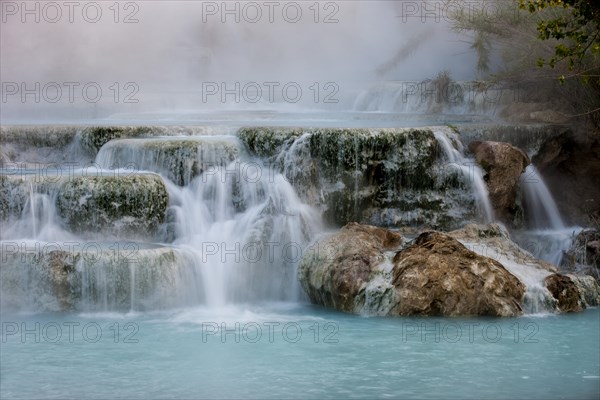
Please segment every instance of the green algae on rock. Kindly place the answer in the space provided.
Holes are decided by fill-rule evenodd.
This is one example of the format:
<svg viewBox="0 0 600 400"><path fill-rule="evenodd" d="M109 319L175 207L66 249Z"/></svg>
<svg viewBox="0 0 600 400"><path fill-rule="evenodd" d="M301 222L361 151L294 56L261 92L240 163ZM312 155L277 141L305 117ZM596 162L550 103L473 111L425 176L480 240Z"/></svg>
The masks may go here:
<svg viewBox="0 0 600 400"><path fill-rule="evenodd" d="M136 174L127 176L109 176L75 177L63 183L58 192L56 203L58 211L68 227L75 232L95 232L99 231L116 235L135 235L152 236L163 221L168 203L168 192L160 176L153 174Z"/></svg>

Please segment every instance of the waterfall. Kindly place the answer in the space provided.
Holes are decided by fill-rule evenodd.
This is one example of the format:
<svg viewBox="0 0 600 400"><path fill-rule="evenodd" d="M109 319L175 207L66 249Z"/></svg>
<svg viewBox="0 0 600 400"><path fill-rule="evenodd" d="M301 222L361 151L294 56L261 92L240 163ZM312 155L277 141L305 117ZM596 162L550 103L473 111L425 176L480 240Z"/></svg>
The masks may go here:
<svg viewBox="0 0 600 400"><path fill-rule="evenodd" d="M4 307L27 310L52 310L73 309L90 311L131 310L147 310L203 304L214 307L249 301L294 301L301 297L297 281L296 267L314 233L321 230L320 214L300 200L285 176L247 154L244 145L233 135L212 135L189 137L118 139L105 144L97 154L95 175L76 170L69 176L56 176L40 185L35 175L14 177L3 175L2 184L7 190L9 203L19 201L22 205L9 208L19 211L8 219L8 228L2 230L2 266L0 270ZM98 237L99 241L86 241L85 238L96 238L97 232L87 230L77 234L71 233L57 210L57 197L72 179L94 179L99 176L116 177L149 176L141 170L160 173L169 197L166 220L159 230L160 244L128 241L126 236L115 236L113 243L107 235ZM95 182L92 192L83 195L80 203L105 194ZM111 222L120 225L131 224L130 216Z"/></svg>
<svg viewBox="0 0 600 400"><path fill-rule="evenodd" d="M470 185L484 219L485 223L490 223L494 221L494 214L489 197L486 185L483 179L483 173L480 167L473 161L465 157L462 145L457 137L451 137L456 134L439 130L435 130L434 135L440 146L447 162L453 166L457 167L463 177ZM457 143L458 149L457 149L453 143Z"/></svg>
<svg viewBox="0 0 600 400"><path fill-rule="evenodd" d="M241 142L235 136L213 135L187 138L180 137L114 140L101 148L96 160L101 167L112 168L125 165L161 173L169 191L170 205L168 212L173 220L174 240L171 246L186 252L195 276L190 285L198 287L203 303L213 307L221 307L233 302L260 300L297 300L299 296L295 268L314 230L318 230L320 225L318 214L299 200L289 182L280 174L247 155Z"/></svg>
<svg viewBox="0 0 600 400"><path fill-rule="evenodd" d="M546 228L554 230L559 230L565 228L557 206L551 194L536 167L530 164L526 169L525 173L521 175L520 182L520 187L524 202L527 216L530 221L530 228L535 229L542 229Z"/></svg>
<svg viewBox="0 0 600 400"><path fill-rule="evenodd" d="M518 243L539 258L556 265L560 265L564 253L570 248L573 238L581 231L581 227L567 227L564 223L557 206L549 190L539 172L535 166L529 165L521 176L519 185L529 231L516 235Z"/></svg>

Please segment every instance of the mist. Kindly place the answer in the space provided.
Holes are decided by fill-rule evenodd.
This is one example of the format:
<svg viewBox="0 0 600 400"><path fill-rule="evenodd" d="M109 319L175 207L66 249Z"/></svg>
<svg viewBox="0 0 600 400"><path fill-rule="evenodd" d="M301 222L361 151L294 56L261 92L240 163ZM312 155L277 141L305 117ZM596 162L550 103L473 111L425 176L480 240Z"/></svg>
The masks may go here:
<svg viewBox="0 0 600 400"><path fill-rule="evenodd" d="M42 115L77 118L80 112L94 106L96 114L85 114L94 119L100 107L104 116L114 113L177 112L237 107L234 95L231 100L216 93L212 102L198 97L208 82L231 89L236 81L242 85L253 82L265 90L264 82L276 82L276 90L290 82L297 82L306 94L316 81L324 96L323 85L335 82L337 104L317 104L318 109L348 109L359 92L377 82L420 80L433 77L444 69L456 80L467 80L475 77L475 55L464 38L450 32L448 19L420 18L422 10L418 9L408 18L402 2L377 1L309 2L231 2L151 1L111 3L96 2L96 8L80 6L68 9L58 1L56 9L30 5L25 11L20 3L3 1L1 43L3 56L0 62L3 86L4 120ZM55 103L43 100L36 102L33 95L23 95L23 82L26 89L34 88L37 81L41 91L46 83L57 83L65 92ZM104 90L102 100L94 103L82 101L81 86L94 81ZM76 82L80 84L74 91L74 100L68 98L63 82ZM270 101L251 104L253 108L277 108L279 100ZM6 86L5 82L19 84L19 91ZM292 106L300 109L308 105L301 101ZM137 103L123 102L127 95Z"/></svg>

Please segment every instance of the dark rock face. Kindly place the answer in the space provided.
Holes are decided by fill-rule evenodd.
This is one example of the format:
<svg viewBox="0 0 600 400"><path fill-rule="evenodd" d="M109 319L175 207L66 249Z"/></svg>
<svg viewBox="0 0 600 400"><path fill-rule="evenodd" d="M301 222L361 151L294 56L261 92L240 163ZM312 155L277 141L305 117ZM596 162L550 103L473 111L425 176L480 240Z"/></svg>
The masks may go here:
<svg viewBox="0 0 600 400"><path fill-rule="evenodd" d="M600 226L600 133L590 132L588 136L576 135L567 131L543 143L539 151L532 160L542 175L556 202L566 223L571 224Z"/></svg>
<svg viewBox="0 0 600 400"><path fill-rule="evenodd" d="M578 312L585 308L584 304L582 308L582 303L580 297L580 292L576 284L568 276L560 274L552 274L545 278L544 282L546 287L558 302L558 307L561 312Z"/></svg>
<svg viewBox="0 0 600 400"><path fill-rule="evenodd" d="M515 218L519 212L519 208L516 202L517 194L518 190L519 178L526 168L530 163L529 157L521 150L507 143L486 141L487 142L473 142L469 145L469 149L473 152L477 161L485 171L484 179L487 183L490 199L495 211L496 217L504 222L514 224Z"/></svg>
<svg viewBox="0 0 600 400"><path fill-rule="evenodd" d="M600 231L596 229L587 229L580 232L576 237L566 255L563 259L564 267L571 271L583 272L595 277L600 283Z"/></svg>
<svg viewBox="0 0 600 400"><path fill-rule="evenodd" d="M342 311L390 316L417 315L467 316L473 315L514 316L522 314L521 304L525 290L524 285L498 262L476 254L448 235L438 232L424 232L408 247L395 253L402 240L398 234L384 229L350 223L337 233L317 243L318 251L304 257L299 267L299 279L311 302Z"/></svg>
<svg viewBox="0 0 600 400"><path fill-rule="evenodd" d="M411 246L397 253L394 258L393 283L399 295L399 301L394 310L395 315L431 315L454 316L477 315L504 316L516 316L522 314L521 304L525 291L524 285L498 262L489 258L480 256L469 250L455 239L441 232L425 232L416 239Z"/></svg>

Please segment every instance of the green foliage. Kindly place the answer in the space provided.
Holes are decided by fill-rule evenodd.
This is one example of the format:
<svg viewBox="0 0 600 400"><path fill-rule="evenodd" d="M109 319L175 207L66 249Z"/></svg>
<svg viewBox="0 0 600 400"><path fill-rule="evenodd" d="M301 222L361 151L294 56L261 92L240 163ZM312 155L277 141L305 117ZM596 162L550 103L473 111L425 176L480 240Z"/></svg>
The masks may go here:
<svg viewBox="0 0 600 400"><path fill-rule="evenodd" d="M532 14L539 14L541 18L537 24L538 37L542 40L549 40L553 39L557 41L553 55L547 59L542 58L538 59L538 67L547 65L553 68L560 62L566 61L570 72L574 70L576 66L586 62L586 58L596 58L600 53L600 5L597 0L519 0L519 9L526 10ZM564 75L559 78L564 82Z"/></svg>

